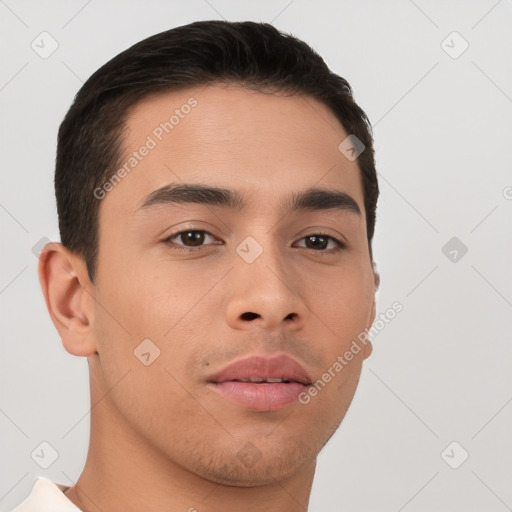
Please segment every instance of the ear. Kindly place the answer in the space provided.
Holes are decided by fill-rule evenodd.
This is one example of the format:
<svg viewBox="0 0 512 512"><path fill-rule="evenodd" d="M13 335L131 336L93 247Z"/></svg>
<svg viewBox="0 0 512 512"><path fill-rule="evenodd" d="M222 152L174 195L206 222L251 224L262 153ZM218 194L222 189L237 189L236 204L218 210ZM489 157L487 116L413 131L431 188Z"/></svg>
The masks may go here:
<svg viewBox="0 0 512 512"><path fill-rule="evenodd" d="M380 275L378 271L377 272L377 267L375 262L372 262L373 273L374 277L374 281L375 291L377 291L380 285Z"/></svg>
<svg viewBox="0 0 512 512"><path fill-rule="evenodd" d="M56 242L52 242L45 245L40 253L38 265L39 280L49 314L61 338L64 347L70 354L86 357L96 352L96 345L92 332L94 304L94 287L90 282L84 262L80 257L72 253L61 244Z"/></svg>
<svg viewBox="0 0 512 512"><path fill-rule="evenodd" d="M373 263L374 290L372 305L371 314L370 312L369 322L366 329L370 329L374 322L376 317L376 301L375 294L377 291L380 284L380 274L377 272L375 263ZM363 349L363 359L367 358L372 354L373 348L371 341L368 338Z"/></svg>

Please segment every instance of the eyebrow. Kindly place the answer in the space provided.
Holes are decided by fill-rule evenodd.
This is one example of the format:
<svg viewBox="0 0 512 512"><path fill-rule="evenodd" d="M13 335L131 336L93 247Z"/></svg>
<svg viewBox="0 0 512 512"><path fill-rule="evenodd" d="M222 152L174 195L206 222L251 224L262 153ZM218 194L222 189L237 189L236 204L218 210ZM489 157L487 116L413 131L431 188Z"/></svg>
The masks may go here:
<svg viewBox="0 0 512 512"><path fill-rule="evenodd" d="M202 184L171 183L152 192L144 198L143 202L137 211L149 211L155 206L193 203L220 207L237 211L242 211L246 204L241 194L234 190ZM315 211L325 210L351 212L361 216L361 211L356 201L345 192L331 189L319 188L310 188L300 192L293 192L288 198L284 206L288 212Z"/></svg>

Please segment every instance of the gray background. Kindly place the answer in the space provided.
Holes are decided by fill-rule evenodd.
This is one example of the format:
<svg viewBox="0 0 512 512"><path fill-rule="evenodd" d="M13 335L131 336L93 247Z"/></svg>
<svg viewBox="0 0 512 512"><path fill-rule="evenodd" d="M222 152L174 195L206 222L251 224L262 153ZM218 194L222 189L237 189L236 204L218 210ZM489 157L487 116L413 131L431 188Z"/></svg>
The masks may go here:
<svg viewBox="0 0 512 512"><path fill-rule="evenodd" d="M322 55L333 70L347 79L373 124L381 192L374 249L382 280L378 298L380 312L399 300L405 309L374 338L374 353L365 364L358 391L343 424L321 454L310 501L310 511L512 511L512 444L510 432L512 416L511 342L512 292L512 30L512 1L277 1L74 1L48 2L0 0L0 54L1 162L0 217L2 241L0 276L1 339L0 376L0 511L8 511L28 494L35 476L42 475L69 485L78 477L85 461L90 426L87 360L69 355L63 348L46 309L37 276L37 260L32 249L43 237L59 241L52 175L58 126L83 80L114 55L147 36L197 19L264 20L307 41ZM45 440L60 454L46 471L30 455ZM46 30L59 45L53 54L44 59L30 47L33 41L49 50L52 41L40 33ZM441 250L453 236L457 245ZM456 469L461 460L466 451L470 457Z"/></svg>

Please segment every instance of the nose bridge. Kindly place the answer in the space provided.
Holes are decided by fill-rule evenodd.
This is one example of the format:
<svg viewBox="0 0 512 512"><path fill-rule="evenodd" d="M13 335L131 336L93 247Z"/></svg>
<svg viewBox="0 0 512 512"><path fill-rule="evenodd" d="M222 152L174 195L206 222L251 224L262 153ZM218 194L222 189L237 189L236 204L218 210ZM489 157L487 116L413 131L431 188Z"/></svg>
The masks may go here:
<svg viewBox="0 0 512 512"><path fill-rule="evenodd" d="M243 239L236 248L235 267L231 277L235 280L233 291L228 308L228 313L231 322L237 323L246 320L260 319L266 326L276 325L285 319L294 319L298 322L303 319L306 309L305 305L298 291L298 283L300 276L294 276L292 267L287 264L286 256L286 247L281 243L275 233L264 229L257 229Z"/></svg>
<svg viewBox="0 0 512 512"><path fill-rule="evenodd" d="M235 264L241 268L241 276L243 279L245 273L247 277L251 277L250 282L254 287L260 284L281 287L286 285L290 274L286 268L286 249L275 233L260 229L245 237L242 241L236 248L237 256L243 261L239 261ZM266 284L261 279L266 278Z"/></svg>

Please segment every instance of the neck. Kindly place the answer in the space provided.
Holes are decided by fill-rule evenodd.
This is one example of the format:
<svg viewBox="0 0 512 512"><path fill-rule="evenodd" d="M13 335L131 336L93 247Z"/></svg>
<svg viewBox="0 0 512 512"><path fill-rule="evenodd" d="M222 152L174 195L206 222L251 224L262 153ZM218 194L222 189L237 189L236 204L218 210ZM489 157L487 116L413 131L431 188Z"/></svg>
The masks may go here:
<svg viewBox="0 0 512 512"><path fill-rule="evenodd" d="M96 388L101 386L91 374L91 399L95 406L91 412L91 427L89 448L85 467L77 482L64 493L83 512L114 512L120 510L127 512L149 509L155 512L193 511L200 512L238 512L242 510L249 512L307 512L316 464L316 458L293 476L283 480L274 479L270 484L249 487L221 484L205 479L174 462L131 428L121 416L104 391Z"/></svg>

